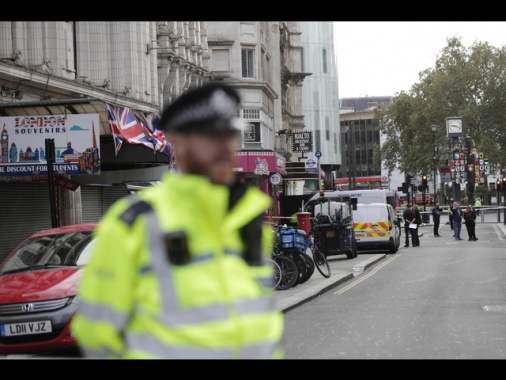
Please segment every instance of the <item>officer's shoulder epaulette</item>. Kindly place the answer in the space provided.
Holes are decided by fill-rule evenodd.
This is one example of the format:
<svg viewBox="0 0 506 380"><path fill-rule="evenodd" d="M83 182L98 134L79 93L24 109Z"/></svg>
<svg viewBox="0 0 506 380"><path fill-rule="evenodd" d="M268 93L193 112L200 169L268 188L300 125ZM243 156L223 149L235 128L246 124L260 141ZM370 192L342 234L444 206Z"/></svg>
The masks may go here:
<svg viewBox="0 0 506 380"><path fill-rule="evenodd" d="M136 196L129 196L128 199L131 205L121 214L119 218L128 225L131 226L139 215L146 213L153 210L151 204L143 200L138 199Z"/></svg>

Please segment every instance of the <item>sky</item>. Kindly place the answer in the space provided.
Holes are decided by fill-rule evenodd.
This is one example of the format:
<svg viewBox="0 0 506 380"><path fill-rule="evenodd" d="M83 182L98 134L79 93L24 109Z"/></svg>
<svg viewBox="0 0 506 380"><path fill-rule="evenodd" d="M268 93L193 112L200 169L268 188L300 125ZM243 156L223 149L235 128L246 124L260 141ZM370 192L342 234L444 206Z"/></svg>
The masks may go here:
<svg viewBox="0 0 506 380"><path fill-rule="evenodd" d="M452 21L410 22L396 21L392 22L374 21L369 22L355 21L334 21L334 40L338 74L339 98L346 98L376 96L393 96L401 91L409 91L412 85L419 82L419 73L429 68L434 68L436 59L443 48L447 46L447 38L460 37L464 47L471 47L476 41L486 42L498 48L506 45L506 22L490 21L460 22Z"/></svg>

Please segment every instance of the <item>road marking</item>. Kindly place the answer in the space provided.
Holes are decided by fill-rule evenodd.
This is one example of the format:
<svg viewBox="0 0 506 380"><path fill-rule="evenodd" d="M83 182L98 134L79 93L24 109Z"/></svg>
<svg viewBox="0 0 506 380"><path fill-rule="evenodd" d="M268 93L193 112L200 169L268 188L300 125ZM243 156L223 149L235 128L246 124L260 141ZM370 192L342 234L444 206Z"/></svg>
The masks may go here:
<svg viewBox="0 0 506 380"><path fill-rule="evenodd" d="M506 240L503 238L503 234L501 229L498 225L494 225L494 229L497 235L500 240Z"/></svg>
<svg viewBox="0 0 506 380"><path fill-rule="evenodd" d="M334 294L341 294L350 289L354 286L373 275L374 274L380 269L384 266L386 265L400 256L402 255L398 253L398 254L390 256L387 260L380 264L368 273L360 278L339 290L333 293Z"/></svg>

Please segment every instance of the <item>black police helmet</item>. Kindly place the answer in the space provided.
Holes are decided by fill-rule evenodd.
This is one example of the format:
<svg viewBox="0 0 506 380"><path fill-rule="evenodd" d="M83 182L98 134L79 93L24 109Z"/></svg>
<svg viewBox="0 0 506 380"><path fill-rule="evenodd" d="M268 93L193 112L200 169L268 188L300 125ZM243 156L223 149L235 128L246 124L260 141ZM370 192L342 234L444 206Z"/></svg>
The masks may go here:
<svg viewBox="0 0 506 380"><path fill-rule="evenodd" d="M192 88L178 98L163 111L160 119L159 128L168 132L175 131L184 133L187 132L203 132L233 130L240 130L240 120L237 116L237 107L240 102L240 98L238 93L234 88L219 82L208 82L200 87Z"/></svg>

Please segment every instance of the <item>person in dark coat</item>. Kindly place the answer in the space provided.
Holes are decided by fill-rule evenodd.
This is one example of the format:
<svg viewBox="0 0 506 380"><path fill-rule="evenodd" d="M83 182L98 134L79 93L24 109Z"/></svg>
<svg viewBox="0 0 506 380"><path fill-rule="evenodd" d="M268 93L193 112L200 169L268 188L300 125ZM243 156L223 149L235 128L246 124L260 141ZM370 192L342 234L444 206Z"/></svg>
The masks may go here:
<svg viewBox="0 0 506 380"><path fill-rule="evenodd" d="M415 222L415 214L411 208L412 207L409 203L403 213L404 224L405 232L405 246L403 247L409 247L409 239L411 235L411 240L414 247L415 245L415 233L417 239L418 237L416 229L410 229L409 226L410 224Z"/></svg>
<svg viewBox="0 0 506 380"><path fill-rule="evenodd" d="M418 226L417 227L415 230L415 237L413 245L414 247L419 246L420 246L420 242L419 238L418 229L422 222L421 215L418 206L415 204L413 207L413 211L415 215L415 219L414 223Z"/></svg>
<svg viewBox="0 0 506 380"><path fill-rule="evenodd" d="M442 237L440 236L438 231L440 223L440 217L441 211L439 207L439 203L436 203L434 208L432 209L433 225L433 231L434 237Z"/></svg>
<svg viewBox="0 0 506 380"><path fill-rule="evenodd" d="M464 215L464 221L467 231L469 239L469 241L477 241L478 239L475 234L476 218L476 212L472 205L468 205L463 215Z"/></svg>

